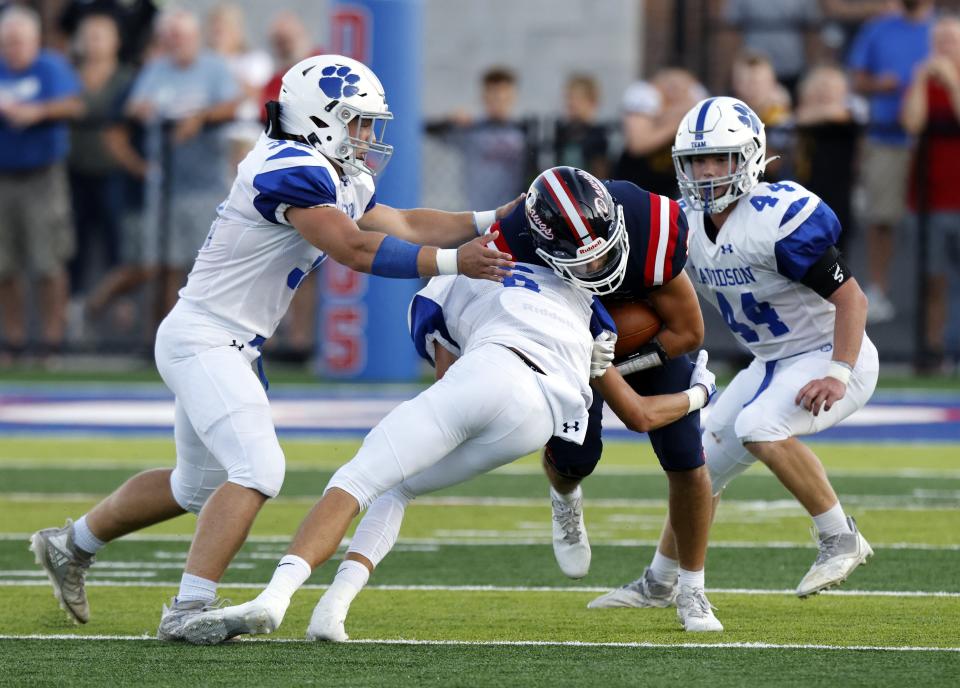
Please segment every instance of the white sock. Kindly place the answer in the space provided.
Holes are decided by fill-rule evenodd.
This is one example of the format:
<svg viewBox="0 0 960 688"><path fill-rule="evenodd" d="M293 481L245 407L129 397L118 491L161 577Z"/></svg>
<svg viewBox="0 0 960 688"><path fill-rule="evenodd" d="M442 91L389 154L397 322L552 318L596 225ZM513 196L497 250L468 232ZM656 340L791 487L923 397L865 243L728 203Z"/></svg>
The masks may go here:
<svg viewBox="0 0 960 688"><path fill-rule="evenodd" d="M349 605L366 584L369 579L370 571L361 562L353 560L344 560L339 567L334 580L324 598L342 604Z"/></svg>
<svg viewBox="0 0 960 688"><path fill-rule="evenodd" d="M202 578L185 572L182 577L179 591L176 598L178 602L199 600L205 602L211 602L216 598L217 582Z"/></svg>
<svg viewBox="0 0 960 688"><path fill-rule="evenodd" d="M680 568L678 572L678 582L681 587L686 586L692 588L697 588L704 589L705 585L705 573L704 569L697 571L690 571Z"/></svg>
<svg viewBox="0 0 960 688"><path fill-rule="evenodd" d="M650 565L651 575L658 582L665 585L672 586L677 583L679 567L678 561L665 556L657 549Z"/></svg>
<svg viewBox="0 0 960 688"><path fill-rule="evenodd" d="M573 505L575 501L582 498L582 490L580 485L578 484L576 488L569 493L565 494L559 493L552 485L550 488L551 497L567 505Z"/></svg>
<svg viewBox="0 0 960 688"><path fill-rule="evenodd" d="M299 556L288 554L281 558L268 586L258 597L281 603L285 609L294 593L309 577L312 571L308 563Z"/></svg>
<svg viewBox="0 0 960 688"><path fill-rule="evenodd" d="M839 534L852 532L849 527L846 516L841 505L838 501L831 509L817 516L813 516L813 520L816 528L821 539Z"/></svg>
<svg viewBox="0 0 960 688"><path fill-rule="evenodd" d="M73 523L73 539L75 546L84 552L94 554L106 544L94 535L87 524L86 514Z"/></svg>

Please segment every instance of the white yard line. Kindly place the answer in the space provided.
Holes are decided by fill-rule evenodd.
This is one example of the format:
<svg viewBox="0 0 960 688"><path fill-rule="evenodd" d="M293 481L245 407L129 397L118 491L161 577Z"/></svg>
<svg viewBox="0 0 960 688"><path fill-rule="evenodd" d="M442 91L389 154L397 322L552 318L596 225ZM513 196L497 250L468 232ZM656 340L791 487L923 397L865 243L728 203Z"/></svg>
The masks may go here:
<svg viewBox="0 0 960 688"><path fill-rule="evenodd" d="M743 642L727 643L677 643L621 642L549 641L503 641L425 640L401 639L358 639L347 641L348 644L374 644L428 646L484 646L614 648L635 649L681 649L758 650L778 649L799 650L876 651L899 652L960 652L960 647L888 646L807 644ZM0 640L67 640L128 641L157 641L153 636L143 635L22 634L1 634ZM240 642L263 643L304 643L309 641L294 639L245 639Z"/></svg>
<svg viewBox="0 0 960 688"><path fill-rule="evenodd" d="M960 497L960 491L940 491L920 490L916 495L848 495L844 497L844 504L855 504L864 508L909 511L955 511ZM424 496L416 499L414 505L437 507L459 507L540 508L548 503L546 498L525 498L478 496ZM758 499L741 500L727 499L722 502L721 510L728 512L770 512L776 510L796 511L800 516L804 513L800 505L793 499L764 500ZM0 501L25 502L33 503L50 501L83 503L100 499L103 495L92 493L52 493L13 492L0 494ZM594 498L587 497L584 503L586 509L615 509L648 508L667 509L666 499ZM313 505L318 499L313 496L282 497L283 504ZM918 499L939 501L933 504L917 504Z"/></svg>
<svg viewBox="0 0 960 688"><path fill-rule="evenodd" d="M485 585L369 585L364 589L376 591L463 592L510 592L533 593L597 593L610 591L610 587L584 586L580 587L564 586L507 586ZM934 591L914 591L830 590L819 594L828 596L855 597L960 598L960 592ZM112 576L128 575L133 572L100 573L85 582L88 587L140 587L153 588L176 587L178 583L172 580L168 582L156 581L130 581L108 580ZM795 596L794 589L767 589L717 588L709 587L710 594L730 594L754 596ZM45 587L49 585L47 579L26 580L1 578L6 575L31 572L0 571L0 587ZM222 585L223 589L259 590L265 587L264 583L234 583ZM304 584L300 589L325 590L330 586L323 584Z"/></svg>
<svg viewBox="0 0 960 688"><path fill-rule="evenodd" d="M533 546L550 544L549 537L505 539L499 536L497 531L488 531L494 534L488 537L412 538L399 538L398 546L424 547L461 546ZM710 542L710 548L738 549L815 549L810 541L793 542L787 541L718 541ZM872 547L883 549L934 551L960 551L960 544L938 544L902 542L888 543L872 541ZM122 542L152 542L161 543L170 542L189 543L193 540L190 534L135 534L123 537ZM598 540L593 546L628 547L645 547L658 545L658 539L618 539L614 540ZM291 540L292 535L274 535L270 536L251 536L247 538L247 544L275 544L285 546L276 550L282 554ZM0 541L29 541L31 533L0 533ZM345 538L339 547L342 551L349 543L351 538Z"/></svg>
<svg viewBox="0 0 960 688"><path fill-rule="evenodd" d="M0 460L0 469L31 470L41 469L46 470L72 470L123 469L136 470L152 466L170 466L170 461L158 458L155 462L129 462L124 460L96 459L91 460L83 459L56 463L40 462L27 456ZM833 477L878 479L895 478L960 479L960 470L915 468L883 470L834 469L828 468L828 474ZM600 477L663 476L663 470L656 467L601 465L596 475ZM509 464L491 471L491 475L543 476L543 470L539 465ZM341 465L319 466L287 461L287 470L301 472L313 471L333 473ZM759 469L747 475L773 477Z"/></svg>

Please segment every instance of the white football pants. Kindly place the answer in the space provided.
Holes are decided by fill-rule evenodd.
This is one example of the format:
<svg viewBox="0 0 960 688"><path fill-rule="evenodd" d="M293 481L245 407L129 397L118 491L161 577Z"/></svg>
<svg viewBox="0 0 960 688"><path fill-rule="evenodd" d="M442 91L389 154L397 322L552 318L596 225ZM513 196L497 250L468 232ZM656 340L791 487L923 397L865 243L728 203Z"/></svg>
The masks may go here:
<svg viewBox="0 0 960 688"><path fill-rule="evenodd" d="M326 487L342 489L357 499L361 509L366 509L381 495L399 486L401 493L413 496L458 483L506 464L541 447L553 433L554 423L550 408L534 372L513 351L491 342L468 351L449 368L444 377L413 399L395 408L368 434L356 456L335 473Z"/></svg>
<svg viewBox="0 0 960 688"><path fill-rule="evenodd" d="M185 510L198 513L211 494L226 480L258 491L269 497L276 497L281 487L285 470L285 460L276 435L267 398L261 382L250 366L260 353L254 348L240 342L233 346L234 337L198 314L183 306L181 301L159 326L155 346L155 359L160 375L176 397L175 436L178 463L170 479L174 497Z"/></svg>
<svg viewBox="0 0 960 688"><path fill-rule="evenodd" d="M714 495L719 494L731 480L744 471L757 459L744 448L744 442L769 442L816 433L836 424L864 406L872 395L877 383L879 366L877 349L865 335L860 353L843 398L834 404L829 411L822 411L816 416L794 402L799 390L812 380L825 377L833 351L817 351L771 362L765 362L755 359L749 366L738 373L720 395L705 424L703 443L706 461L711 476Z"/></svg>

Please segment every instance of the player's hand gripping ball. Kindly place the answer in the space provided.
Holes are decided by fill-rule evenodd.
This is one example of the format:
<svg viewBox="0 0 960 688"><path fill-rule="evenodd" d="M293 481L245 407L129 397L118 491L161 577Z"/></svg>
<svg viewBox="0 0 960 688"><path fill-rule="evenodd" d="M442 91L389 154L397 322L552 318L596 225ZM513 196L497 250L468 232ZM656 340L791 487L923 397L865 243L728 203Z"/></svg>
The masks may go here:
<svg viewBox="0 0 960 688"><path fill-rule="evenodd" d="M650 341L662 328L662 321L658 315L649 305L639 302L626 302L611 305L606 308L617 326L617 338L615 350L615 360L622 360Z"/></svg>

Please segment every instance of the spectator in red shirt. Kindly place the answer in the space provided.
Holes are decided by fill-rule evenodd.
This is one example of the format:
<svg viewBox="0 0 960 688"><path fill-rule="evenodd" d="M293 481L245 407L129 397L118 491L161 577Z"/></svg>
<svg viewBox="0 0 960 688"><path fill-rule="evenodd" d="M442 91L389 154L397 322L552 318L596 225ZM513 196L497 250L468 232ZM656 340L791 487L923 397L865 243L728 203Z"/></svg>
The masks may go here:
<svg viewBox="0 0 960 688"><path fill-rule="evenodd" d="M912 134L923 136L914 161L909 201L914 221L920 216L926 217L928 242L926 270L927 287L926 358L920 365L928 372L937 372L941 366L944 353L950 278L957 284L960 277L960 187L955 183L960 174L960 18L944 17L937 21L932 34L932 49L930 58L918 67L904 100L901 116L903 127Z"/></svg>

